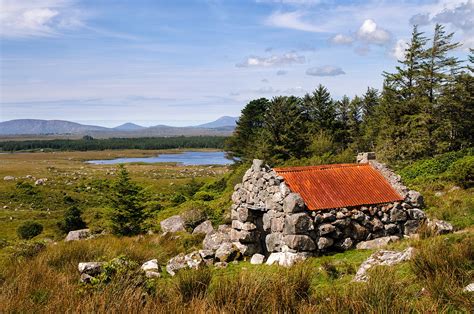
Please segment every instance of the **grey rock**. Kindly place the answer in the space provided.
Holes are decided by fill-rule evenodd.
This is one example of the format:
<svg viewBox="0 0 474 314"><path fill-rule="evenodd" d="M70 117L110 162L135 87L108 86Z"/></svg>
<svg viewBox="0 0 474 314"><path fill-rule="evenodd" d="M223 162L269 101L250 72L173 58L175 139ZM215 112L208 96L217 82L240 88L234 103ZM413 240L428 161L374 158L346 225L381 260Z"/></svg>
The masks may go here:
<svg viewBox="0 0 474 314"><path fill-rule="evenodd" d="M336 229L337 228L330 224L323 224L318 227L319 233L321 235L325 235L330 233L336 230Z"/></svg>
<svg viewBox="0 0 474 314"><path fill-rule="evenodd" d="M86 274L91 276L95 276L101 273L103 269L104 262L83 262L78 264L78 269L81 274Z"/></svg>
<svg viewBox="0 0 474 314"><path fill-rule="evenodd" d="M394 208L392 208L390 212L390 221L393 222L402 222L407 220L407 216L406 212L402 208L396 207Z"/></svg>
<svg viewBox="0 0 474 314"><path fill-rule="evenodd" d="M80 229L82 230L78 230L70 231L65 239L65 241L74 241L88 239L91 235L90 229Z"/></svg>
<svg viewBox="0 0 474 314"><path fill-rule="evenodd" d="M160 272L160 267L157 259L153 259L148 261L143 264L142 263L141 270L142 270L146 272L149 271Z"/></svg>
<svg viewBox="0 0 474 314"><path fill-rule="evenodd" d="M437 234L445 234L453 232L454 228L451 224L445 221L436 219L428 219L427 224L427 226Z"/></svg>
<svg viewBox="0 0 474 314"><path fill-rule="evenodd" d="M300 212L304 210L305 205L304 201L298 193L289 193L285 198L283 202L283 211L287 213L293 213Z"/></svg>
<svg viewBox="0 0 474 314"><path fill-rule="evenodd" d="M149 278L160 278L161 276L161 274L159 272L155 271L146 271L145 274L146 277Z"/></svg>
<svg viewBox="0 0 474 314"><path fill-rule="evenodd" d="M193 234L208 234L214 232L214 229L210 220L206 220L200 224L193 230Z"/></svg>
<svg viewBox="0 0 474 314"><path fill-rule="evenodd" d="M426 216L425 212L420 209L416 208L410 208L412 209L408 209L407 211L410 218L411 219L418 220L422 220L426 218Z"/></svg>
<svg viewBox="0 0 474 314"><path fill-rule="evenodd" d="M4 181L11 181L15 180L15 177L11 176L5 176L4 179Z"/></svg>
<svg viewBox="0 0 474 314"><path fill-rule="evenodd" d="M368 234L368 230L364 227L362 226L358 223L354 221L352 221L349 228L350 228L351 234L353 239L358 240L358 241L365 240Z"/></svg>
<svg viewBox="0 0 474 314"><path fill-rule="evenodd" d="M254 265L259 265L264 263L265 257L264 255L260 254L256 253L258 254L254 254L251 258L250 263Z"/></svg>
<svg viewBox="0 0 474 314"><path fill-rule="evenodd" d="M252 222L254 217L250 210L251 209L249 209L245 207L240 207L236 209L238 217L237 215L237 217L239 221L244 222Z"/></svg>
<svg viewBox="0 0 474 314"><path fill-rule="evenodd" d="M177 215L168 218L160 222L161 230L164 232L175 232L186 231L185 227L185 223L181 216Z"/></svg>
<svg viewBox="0 0 474 314"><path fill-rule="evenodd" d="M404 230L404 234L407 235L416 234L420 225L420 220L407 220L404 225L403 230Z"/></svg>
<svg viewBox="0 0 474 314"><path fill-rule="evenodd" d="M265 241L268 252L276 252L280 250L282 245L283 235L280 233L271 233L266 236Z"/></svg>
<svg viewBox="0 0 474 314"><path fill-rule="evenodd" d="M316 249L316 245L312 239L309 236L305 235L285 235L283 239L283 243L288 246L288 247L297 251L312 251Z"/></svg>
<svg viewBox="0 0 474 314"><path fill-rule="evenodd" d="M80 281L83 283L88 284L93 283L91 282L95 279L94 277L89 275L85 273L82 273L80 277Z"/></svg>
<svg viewBox="0 0 474 314"><path fill-rule="evenodd" d="M340 219L337 219L331 223L333 225L340 228L344 228L348 226L349 226L351 220L348 218L344 218Z"/></svg>
<svg viewBox="0 0 474 314"><path fill-rule="evenodd" d="M353 242L351 238L348 237L341 241L338 241L335 245L335 247L341 250L345 250L344 251L349 249L353 246Z"/></svg>
<svg viewBox="0 0 474 314"><path fill-rule="evenodd" d="M372 229L374 232L379 231L384 229L384 225L377 217L373 218L371 222L372 224Z"/></svg>
<svg viewBox="0 0 474 314"><path fill-rule="evenodd" d="M200 250L198 251L202 258L205 259L210 259L214 258L215 254L216 253L212 250Z"/></svg>
<svg viewBox="0 0 474 314"><path fill-rule="evenodd" d="M393 224L388 224L384 226L384 228L387 234L391 235L399 233L400 230L399 229L397 225L392 223Z"/></svg>
<svg viewBox="0 0 474 314"><path fill-rule="evenodd" d="M294 265L296 263L301 262L308 258L309 256L308 254L302 253L283 252L280 252L276 253L271 253L267 260L266 264L271 265L276 264L285 267L290 267Z"/></svg>
<svg viewBox="0 0 474 314"><path fill-rule="evenodd" d="M259 234L257 231L253 231L239 230L232 229L230 235L231 242L232 241L244 243L250 243L258 241L258 238Z"/></svg>
<svg viewBox="0 0 474 314"><path fill-rule="evenodd" d="M424 205L424 201L423 197L419 192L412 190L411 189L408 193L407 197L407 201L416 207L423 207Z"/></svg>
<svg viewBox="0 0 474 314"><path fill-rule="evenodd" d="M230 242L230 233L226 233L217 231L218 232L207 234L205 237L203 241L203 249L208 250L217 250L221 244L226 242Z"/></svg>
<svg viewBox="0 0 474 314"><path fill-rule="evenodd" d="M252 171L256 172L260 172L263 164L263 160L255 159L254 158L252 165Z"/></svg>
<svg viewBox="0 0 474 314"><path fill-rule="evenodd" d="M285 224L285 219L282 217L273 217L271 221L271 232L282 232L284 228Z"/></svg>
<svg viewBox="0 0 474 314"><path fill-rule="evenodd" d="M381 250L373 254L365 261L362 264L359 268L353 281L359 282L362 281L367 281L367 271L374 266L379 266L377 265L386 266L393 266L400 263L408 260L412 258L414 250L411 246L405 250L401 252Z"/></svg>
<svg viewBox="0 0 474 314"><path fill-rule="evenodd" d="M472 283L471 283L464 288L463 291L466 292L474 292L474 282Z"/></svg>
<svg viewBox="0 0 474 314"><path fill-rule="evenodd" d="M186 262L185 255L184 253L180 253L180 254L174 257L169 260L166 266L166 270L171 276L175 276L177 272L178 271L182 269L187 268L188 266Z"/></svg>
<svg viewBox="0 0 474 314"><path fill-rule="evenodd" d="M215 258L221 262L229 262L240 259L242 255L240 251L234 244L230 243L224 243L216 250L215 254Z"/></svg>
<svg viewBox="0 0 474 314"><path fill-rule="evenodd" d="M333 245L334 242L333 239L325 237L320 237L317 242L317 246L319 250L323 250L328 248Z"/></svg>
<svg viewBox="0 0 474 314"><path fill-rule="evenodd" d="M222 269L227 267L228 265L228 263L224 262L216 262L214 265L215 268Z"/></svg>
<svg viewBox="0 0 474 314"><path fill-rule="evenodd" d="M291 192L287 185L286 186L285 182L281 182L279 187L280 191L281 194L283 198L290 194Z"/></svg>
<svg viewBox="0 0 474 314"><path fill-rule="evenodd" d="M323 215L322 213L322 218L324 222L332 222L336 220L336 216L334 214L328 213L324 213Z"/></svg>
<svg viewBox="0 0 474 314"><path fill-rule="evenodd" d="M303 234L307 233L312 230L314 230L313 222L310 216L305 213L299 213L286 216L284 220L284 234Z"/></svg>
<svg viewBox="0 0 474 314"><path fill-rule="evenodd" d="M239 242L232 242L239 250L242 255L245 256L252 256L253 254L260 253L261 251L261 247L260 243L251 243L243 244Z"/></svg>
<svg viewBox="0 0 474 314"><path fill-rule="evenodd" d="M396 236L385 236L387 237L382 237L367 241L365 241L361 242L356 245L356 248L361 250L374 249L378 249L383 247L391 243L399 240L400 238Z"/></svg>

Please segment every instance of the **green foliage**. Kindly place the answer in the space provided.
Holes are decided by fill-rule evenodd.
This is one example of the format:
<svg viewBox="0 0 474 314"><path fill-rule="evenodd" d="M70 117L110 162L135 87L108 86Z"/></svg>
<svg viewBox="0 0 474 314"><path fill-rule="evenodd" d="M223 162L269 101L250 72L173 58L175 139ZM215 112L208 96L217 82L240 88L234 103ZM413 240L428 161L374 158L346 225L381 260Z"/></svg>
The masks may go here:
<svg viewBox="0 0 474 314"><path fill-rule="evenodd" d="M14 151L31 150L48 149L66 151L86 151L116 149L140 149L151 150L164 149L187 148L213 148L222 149L224 146L225 137L217 136L179 136L175 137L156 137L132 138L115 138L103 139L85 138L74 140L65 139L45 140L6 141L0 142L0 150L13 152Z"/></svg>
<svg viewBox="0 0 474 314"><path fill-rule="evenodd" d="M29 241L23 241L21 242L16 244L13 248L12 256L16 258L22 257L23 258L30 258L34 257L47 248L44 242L34 241L33 242Z"/></svg>
<svg viewBox="0 0 474 314"><path fill-rule="evenodd" d="M178 190L178 194L179 193L187 198L191 198L204 186L203 182L197 180L193 177L187 184L179 186L177 190Z"/></svg>
<svg viewBox="0 0 474 314"><path fill-rule="evenodd" d="M452 163L448 169L451 177L453 181L462 186L466 188L473 187L474 185L474 156L466 156Z"/></svg>
<svg viewBox="0 0 474 314"><path fill-rule="evenodd" d="M43 229L43 225L37 222L33 221L26 221L18 227L17 232L17 234L20 239L24 239L28 240L33 238L42 233Z"/></svg>
<svg viewBox="0 0 474 314"><path fill-rule="evenodd" d="M183 194L179 193L175 193L171 196L170 200L172 204L177 205L184 203L186 201L186 197Z"/></svg>
<svg viewBox="0 0 474 314"><path fill-rule="evenodd" d="M81 216L82 212L77 206L73 205L67 209L64 215L63 221L59 222L58 226L62 232L67 233L74 230L78 230L86 228L86 224L83 220Z"/></svg>
<svg viewBox="0 0 474 314"><path fill-rule="evenodd" d="M144 197L142 188L130 180L128 170L121 164L117 170L117 177L113 186L113 193L111 196L111 202L112 210L110 214L111 227L113 234L125 236L135 235L143 232L143 223L147 217Z"/></svg>

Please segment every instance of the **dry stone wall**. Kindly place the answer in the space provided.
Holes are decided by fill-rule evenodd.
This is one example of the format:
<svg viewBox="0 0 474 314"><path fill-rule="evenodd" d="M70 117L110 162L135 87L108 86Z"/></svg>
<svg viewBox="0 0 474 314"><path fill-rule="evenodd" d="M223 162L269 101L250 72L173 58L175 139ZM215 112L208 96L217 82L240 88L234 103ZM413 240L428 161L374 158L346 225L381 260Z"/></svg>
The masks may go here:
<svg viewBox="0 0 474 314"><path fill-rule="evenodd" d="M238 244L243 255L248 256L258 253L267 255L278 252L312 255L323 253L329 251L343 251L353 247L356 243L381 237L394 235L401 236L414 233L426 215L420 208L422 204L422 196L417 192L408 190L401 182L399 177L382 164L370 161L373 167L381 172L400 194L406 199L402 202L316 211L307 210L304 201L299 194L291 192L283 178L260 160L254 160L252 167L245 174L241 184L236 184L232 199L233 203L231 215L232 221L232 228L230 234L231 241Z"/></svg>

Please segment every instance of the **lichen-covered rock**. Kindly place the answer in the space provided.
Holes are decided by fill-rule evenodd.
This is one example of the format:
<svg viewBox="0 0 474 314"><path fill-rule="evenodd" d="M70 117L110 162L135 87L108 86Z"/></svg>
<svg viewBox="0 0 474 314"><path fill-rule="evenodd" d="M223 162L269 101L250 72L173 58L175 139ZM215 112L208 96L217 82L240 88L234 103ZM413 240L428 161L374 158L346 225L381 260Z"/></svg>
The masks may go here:
<svg viewBox="0 0 474 314"><path fill-rule="evenodd" d="M284 220L284 234L304 234L314 229L313 222L309 215L305 213L296 213L298 214L287 215Z"/></svg>
<svg viewBox="0 0 474 314"><path fill-rule="evenodd" d="M166 268L166 271L172 276L176 275L179 270L187 268L193 269L197 269L205 264L205 263L198 250L185 255L183 252L168 261Z"/></svg>
<svg viewBox="0 0 474 314"><path fill-rule="evenodd" d="M193 234L208 234L214 232L214 229L210 220L206 220L200 224L193 230Z"/></svg>
<svg viewBox="0 0 474 314"><path fill-rule="evenodd" d="M388 224L384 225L385 232L389 235L391 235L400 233L399 227L395 224L391 223L392 224Z"/></svg>
<svg viewBox="0 0 474 314"><path fill-rule="evenodd" d="M280 250L282 245L283 235L284 234L278 233L271 233L266 236L265 241L268 253L269 252L276 252Z"/></svg>
<svg viewBox="0 0 474 314"><path fill-rule="evenodd" d="M408 193L407 197L407 201L411 204L416 207L423 207L424 205L424 201L423 197L419 192L412 190L411 189Z"/></svg>
<svg viewBox="0 0 474 314"><path fill-rule="evenodd" d="M357 249L365 249L363 250L370 249L378 249L383 247L390 243L394 242L399 240L400 238L396 236L385 236L387 237L382 237L367 241L359 242L356 246Z"/></svg>
<svg viewBox="0 0 474 314"><path fill-rule="evenodd" d="M158 272L160 271L160 267L157 259L153 259L148 261L143 264L142 263L141 270L145 271L154 271Z"/></svg>
<svg viewBox="0 0 474 314"><path fill-rule="evenodd" d="M335 243L334 246L338 249L344 251L349 249L353 246L353 242L351 238L348 237Z"/></svg>
<svg viewBox="0 0 474 314"><path fill-rule="evenodd" d="M203 249L208 250L217 250L221 244L227 242L231 242L230 237L230 231L229 233L218 231L216 232L207 234L204 239L203 242Z"/></svg>
<svg viewBox="0 0 474 314"><path fill-rule="evenodd" d="M261 254L257 253L252 256L250 262L251 264L256 265L263 264L265 259L265 256Z"/></svg>
<svg viewBox="0 0 474 314"><path fill-rule="evenodd" d="M285 198L283 202L283 211L287 213L294 213L303 211L305 207L305 205L304 201L298 193L289 193Z"/></svg>
<svg viewBox="0 0 474 314"><path fill-rule="evenodd" d="M312 251L316 249L316 245L312 239L309 236L305 235L285 235L283 239L283 243L288 246L288 247L297 251Z"/></svg>
<svg viewBox="0 0 474 314"><path fill-rule="evenodd" d="M324 250L332 246L334 242L335 241L331 238L325 237L319 237L317 241L317 246L319 250Z"/></svg>
<svg viewBox="0 0 474 314"><path fill-rule="evenodd" d="M427 226L437 234L445 234L453 232L454 229L452 225L451 224L447 222L442 220L434 219L430 220L430 218L427 222Z"/></svg>
<svg viewBox="0 0 474 314"><path fill-rule="evenodd" d="M234 244L230 243L224 243L216 250L215 254L215 258L221 262L229 262L240 259L242 255L240 251Z"/></svg>
<svg viewBox="0 0 474 314"><path fill-rule="evenodd" d="M81 275L82 274L86 274L90 276L95 276L101 273L103 269L104 262L83 262L78 264L78 269Z"/></svg>
<svg viewBox="0 0 474 314"><path fill-rule="evenodd" d="M180 216L179 215L175 215L168 218L160 222L161 230L164 232L175 232L186 231L185 227L185 223L184 219Z"/></svg>
<svg viewBox="0 0 474 314"><path fill-rule="evenodd" d="M303 253L281 252L277 252L279 253L271 253L267 260L266 264L269 265L277 264L281 266L288 267L292 267L295 263L305 261L309 256L310 255Z"/></svg>
<svg viewBox="0 0 474 314"><path fill-rule="evenodd" d="M350 225L351 235L352 238L359 241L365 240L368 234L368 230L364 227L362 226L358 223L354 221L352 221Z"/></svg>
<svg viewBox="0 0 474 314"><path fill-rule="evenodd" d="M359 268L353 281L367 281L367 271L374 266L382 265L383 266L392 266L408 260L412 258L414 250L411 246L405 250L401 252L381 250L373 254L365 261L362 264Z"/></svg>
<svg viewBox="0 0 474 314"><path fill-rule="evenodd" d="M243 244L239 242L232 242L239 250L243 256L251 256L262 251L260 243L249 243Z"/></svg>
<svg viewBox="0 0 474 314"><path fill-rule="evenodd" d="M65 241L75 241L88 239L91 235L90 229L80 229L82 230L78 230L70 231L65 239Z"/></svg>
<svg viewBox="0 0 474 314"><path fill-rule="evenodd" d="M323 224L318 227L319 234L322 236L330 233L336 230L336 229L337 228L330 224Z"/></svg>
<svg viewBox="0 0 474 314"><path fill-rule="evenodd" d="M407 211L410 218L410 219L415 220L422 220L426 218L426 215L424 211L420 209L416 208L410 208L412 209L408 209Z"/></svg>
<svg viewBox="0 0 474 314"><path fill-rule="evenodd" d="M408 220L404 223L403 230L405 235L409 235L416 234L420 225L421 220Z"/></svg>
<svg viewBox="0 0 474 314"><path fill-rule="evenodd" d="M259 238L259 234L256 230L252 231L240 230L232 229L230 235L231 241L234 242L234 241L244 243L250 243L257 242Z"/></svg>

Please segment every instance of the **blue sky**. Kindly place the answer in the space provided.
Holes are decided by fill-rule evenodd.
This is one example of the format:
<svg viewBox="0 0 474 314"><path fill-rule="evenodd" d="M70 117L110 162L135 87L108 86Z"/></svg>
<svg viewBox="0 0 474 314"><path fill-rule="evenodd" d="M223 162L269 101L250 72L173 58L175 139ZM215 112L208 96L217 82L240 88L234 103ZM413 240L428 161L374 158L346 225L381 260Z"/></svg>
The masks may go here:
<svg viewBox="0 0 474 314"><path fill-rule="evenodd" d="M403 58L403 49L411 31L411 24L416 23L429 35L435 22L442 22L464 44L457 54L466 56L466 48L474 46L474 2L445 0L427 1L342 1L308 0L177 0L173 1L147 0L122 1L116 0L0 0L0 85L0 121L20 118L59 119L109 126L114 126L129 121L144 125L190 125L206 122L224 115L237 116L248 101L255 98L282 95L302 95L313 90L319 84L326 85L336 100L345 94L350 96L363 93L369 85L380 89L382 82L381 71L394 69L398 59Z"/></svg>

